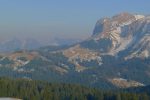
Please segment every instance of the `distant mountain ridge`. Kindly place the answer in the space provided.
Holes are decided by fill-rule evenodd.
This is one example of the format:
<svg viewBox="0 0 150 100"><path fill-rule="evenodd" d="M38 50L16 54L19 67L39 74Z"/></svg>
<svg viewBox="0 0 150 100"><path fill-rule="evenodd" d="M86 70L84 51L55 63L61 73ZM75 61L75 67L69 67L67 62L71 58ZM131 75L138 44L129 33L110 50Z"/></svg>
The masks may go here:
<svg viewBox="0 0 150 100"><path fill-rule="evenodd" d="M82 40L78 39L73 39L57 38L53 39L55 40L47 41L47 43L45 43L42 41L38 41L37 39L29 38L22 39L18 38L12 38L14 39L10 39L6 41L1 41L0 44L0 52L12 52L22 50L35 50L41 48L45 48L47 46L52 46L56 47L61 46L59 47L64 46L68 46L79 42L80 41Z"/></svg>
<svg viewBox="0 0 150 100"><path fill-rule="evenodd" d="M26 50L37 49L42 46L39 41L38 41L34 39L29 38L25 39L22 40L17 38L13 38L13 39L6 41L1 42L0 45L0 52L11 52L19 50Z"/></svg>

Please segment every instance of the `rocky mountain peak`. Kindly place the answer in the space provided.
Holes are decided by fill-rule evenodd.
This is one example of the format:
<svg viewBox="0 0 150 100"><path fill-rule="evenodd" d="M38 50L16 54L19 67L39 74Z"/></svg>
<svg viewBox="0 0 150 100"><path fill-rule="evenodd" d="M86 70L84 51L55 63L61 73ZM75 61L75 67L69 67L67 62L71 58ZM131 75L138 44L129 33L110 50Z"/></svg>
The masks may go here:
<svg viewBox="0 0 150 100"><path fill-rule="evenodd" d="M112 22L117 22L118 24L122 24L129 21L135 20L135 18L133 14L128 13L124 12L125 13L121 13L112 17Z"/></svg>
<svg viewBox="0 0 150 100"><path fill-rule="evenodd" d="M132 53L140 55L144 53L144 55L148 56L149 54L149 50L147 49L150 42L149 43L150 33L150 17L148 16L141 15L137 14L132 14L125 12L118 14L110 18L103 18L97 21L96 25L95 26L91 40L92 40L96 41L91 45L97 45L100 50L100 51L105 52L105 54L115 55L119 53L120 52L125 51L129 53L126 54L131 54ZM105 43L103 44L102 44L102 40ZM103 47L104 47L106 48L104 49ZM102 46L104 45L106 46ZM88 47L87 45L86 47ZM130 51L130 53L128 52Z"/></svg>
<svg viewBox="0 0 150 100"><path fill-rule="evenodd" d="M117 28L117 27L126 25L130 24L136 20L137 19L141 18L140 14L139 16L138 14L135 18L135 15L128 13L121 13L117 15L116 15L111 18L103 18L99 20L98 20L96 24L93 32L93 36L98 35L98 36L102 36L103 38L102 34L105 34L112 30ZM108 33L107 35L109 35Z"/></svg>

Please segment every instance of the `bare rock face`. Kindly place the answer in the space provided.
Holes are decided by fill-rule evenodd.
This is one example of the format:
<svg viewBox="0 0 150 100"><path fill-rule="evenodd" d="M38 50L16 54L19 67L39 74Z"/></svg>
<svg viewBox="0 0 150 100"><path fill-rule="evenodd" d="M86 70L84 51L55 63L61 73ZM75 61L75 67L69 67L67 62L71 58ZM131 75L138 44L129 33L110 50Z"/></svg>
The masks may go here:
<svg viewBox="0 0 150 100"><path fill-rule="evenodd" d="M92 36L96 36L94 37L100 36L101 38L104 37L109 37L110 33L110 31L115 30L117 30L118 27L129 24L136 20L136 17L135 19L134 15L127 13L123 13L119 14L115 16L114 16L111 18L103 18L97 21L97 22L94 29L93 34Z"/></svg>
<svg viewBox="0 0 150 100"><path fill-rule="evenodd" d="M114 52L118 52L119 50L123 48L122 45L126 45L121 42L125 42L125 40L129 40L128 34L130 33L130 29L126 27L136 21L136 19L134 15L127 13L122 13L117 15L112 17L113 18L109 18L105 19L107 18L101 19L99 20L96 25L92 36L93 36L93 39L98 40L105 38L109 39L111 40L111 44L112 46L110 50L109 49L109 53L114 54ZM127 45L127 43L125 44ZM99 30L100 29L102 30Z"/></svg>

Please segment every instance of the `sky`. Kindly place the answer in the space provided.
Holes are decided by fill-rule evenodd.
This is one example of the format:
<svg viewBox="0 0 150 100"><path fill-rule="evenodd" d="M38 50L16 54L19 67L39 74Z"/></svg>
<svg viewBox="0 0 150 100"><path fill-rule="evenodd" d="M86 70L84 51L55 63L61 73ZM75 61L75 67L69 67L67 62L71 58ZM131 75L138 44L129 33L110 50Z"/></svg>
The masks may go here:
<svg viewBox="0 0 150 100"><path fill-rule="evenodd" d="M146 15L150 14L150 1L148 0L0 0L0 41L6 40L7 39L16 37L23 38L28 38L28 37L36 39L43 41L46 41L57 37L58 38L71 38L84 39L90 36L91 35L95 24L97 20L103 17L109 16L110 17L121 12L126 12L142 14L146 14Z"/></svg>

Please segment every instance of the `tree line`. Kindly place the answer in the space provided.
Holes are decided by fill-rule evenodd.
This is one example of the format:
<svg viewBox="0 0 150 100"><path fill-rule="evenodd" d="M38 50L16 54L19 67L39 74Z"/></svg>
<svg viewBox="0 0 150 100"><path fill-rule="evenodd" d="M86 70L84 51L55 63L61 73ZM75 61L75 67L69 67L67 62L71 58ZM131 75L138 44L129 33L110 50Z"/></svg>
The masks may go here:
<svg viewBox="0 0 150 100"><path fill-rule="evenodd" d="M120 92L98 90L93 88L89 88L78 85L68 84L58 83L60 84L54 83L50 83L46 82L29 80L25 79L16 79L0 78L0 97L8 97L19 98L25 100L150 100L150 96L146 93L138 93Z"/></svg>

